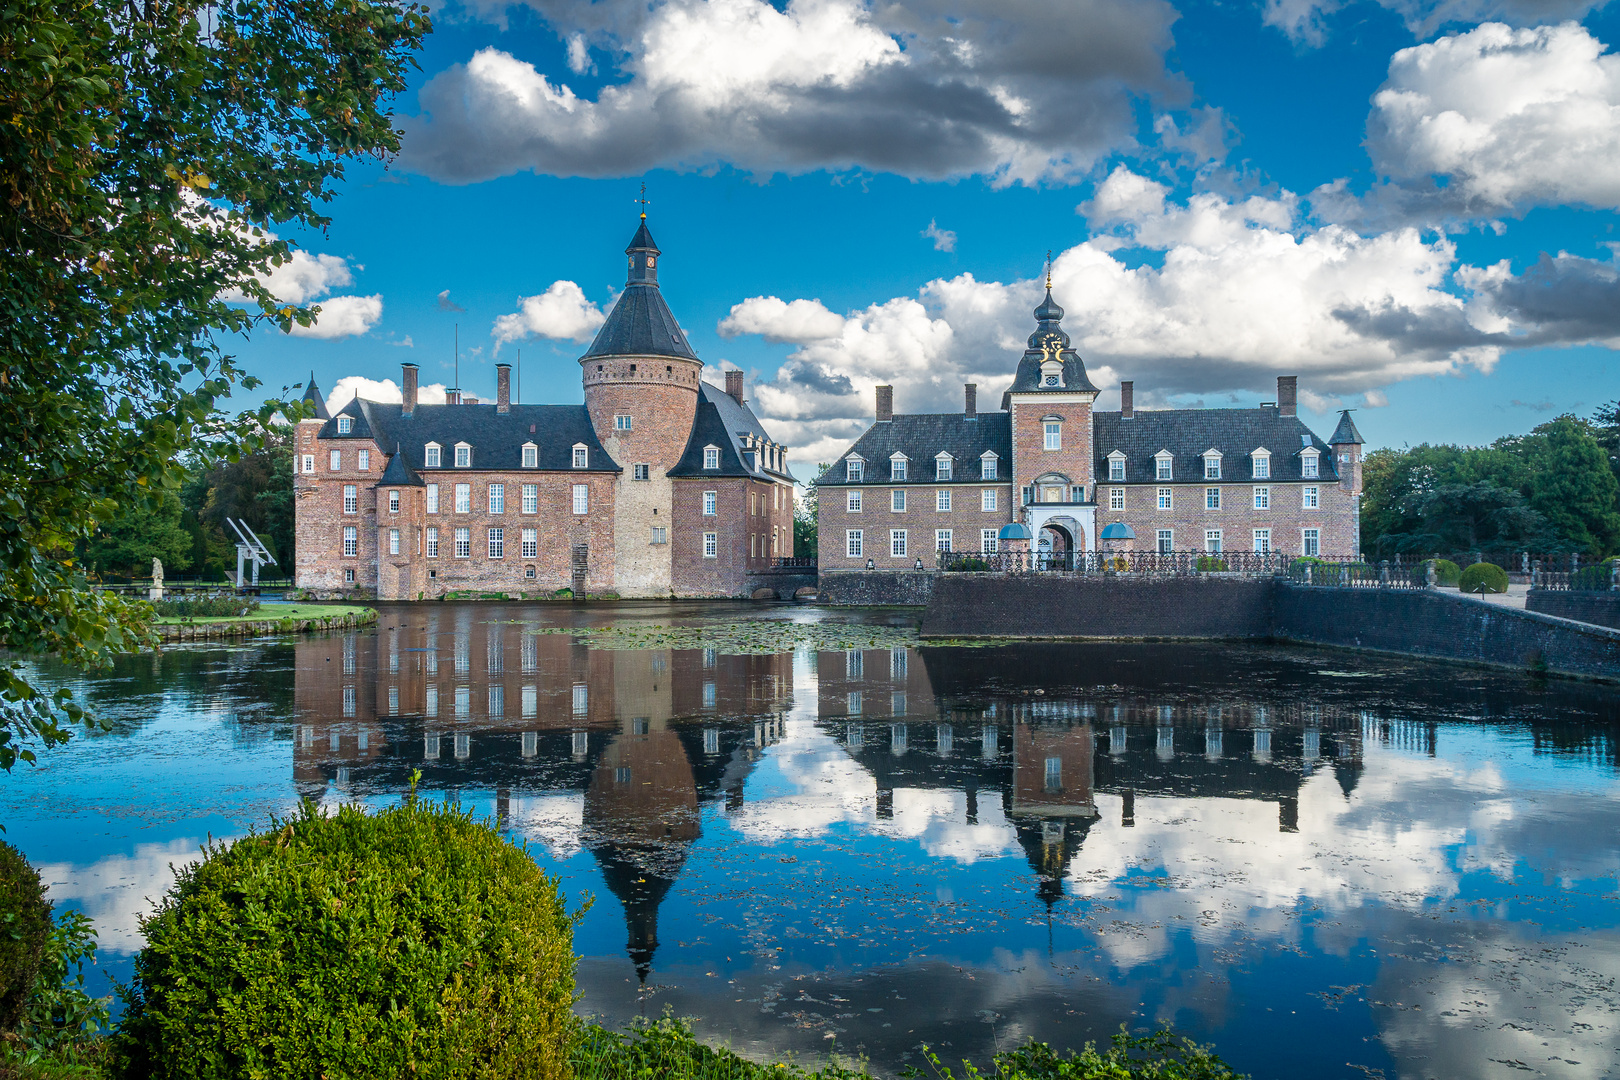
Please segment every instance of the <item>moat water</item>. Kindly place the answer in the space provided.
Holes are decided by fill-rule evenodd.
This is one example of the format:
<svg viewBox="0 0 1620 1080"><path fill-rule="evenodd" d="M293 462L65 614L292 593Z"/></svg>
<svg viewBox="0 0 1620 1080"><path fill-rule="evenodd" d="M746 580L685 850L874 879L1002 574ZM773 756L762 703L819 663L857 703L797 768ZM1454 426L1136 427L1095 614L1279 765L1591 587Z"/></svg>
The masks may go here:
<svg viewBox="0 0 1620 1080"><path fill-rule="evenodd" d="M1604 1077L1620 1071L1620 688L1323 651L1208 644L917 646L904 640L912 616L762 605L429 605L387 607L377 627L359 633L171 649L74 682L112 724L0 779L0 824L50 881L52 898L94 916L103 948L101 983L129 977L142 914L207 838L235 837L306 800L389 804L421 769L421 788L488 815L559 878L570 899L596 898L576 936L582 1009L611 1023L673 1011L708 1037L755 1056L849 1054L888 1076L919 1060L919 1046L980 1062L1031 1037L1070 1047L1130 1027L1170 1023L1257 1077Z"/></svg>

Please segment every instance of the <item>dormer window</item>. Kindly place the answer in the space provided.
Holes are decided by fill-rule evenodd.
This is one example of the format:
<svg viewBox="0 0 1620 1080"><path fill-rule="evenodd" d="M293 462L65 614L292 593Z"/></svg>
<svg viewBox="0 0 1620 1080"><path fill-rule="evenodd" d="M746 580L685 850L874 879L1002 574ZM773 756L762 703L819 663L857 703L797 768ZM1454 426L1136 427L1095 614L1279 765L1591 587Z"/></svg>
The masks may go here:
<svg viewBox="0 0 1620 1080"><path fill-rule="evenodd" d="M1268 450L1261 448L1252 452L1251 456L1252 464L1252 474L1254 479L1270 479L1270 454Z"/></svg>
<svg viewBox="0 0 1620 1080"><path fill-rule="evenodd" d="M1061 360L1047 360L1042 363L1041 376L1041 387L1046 388L1060 388L1063 384L1063 373Z"/></svg>
<svg viewBox="0 0 1620 1080"><path fill-rule="evenodd" d="M431 442L425 445L424 462L426 467L437 468L442 466L442 449L439 444Z"/></svg>
<svg viewBox="0 0 1620 1080"><path fill-rule="evenodd" d="M350 434L352 430L352 418L348 416L339 416L337 419L337 434Z"/></svg>
<svg viewBox="0 0 1620 1080"><path fill-rule="evenodd" d="M864 459L853 455L846 459L846 482L857 483L862 482L864 478Z"/></svg>
<svg viewBox="0 0 1620 1080"><path fill-rule="evenodd" d="M588 468L588 448L583 444L575 444L572 449L572 467L577 469Z"/></svg>
<svg viewBox="0 0 1620 1080"><path fill-rule="evenodd" d="M891 456L891 479L897 481L906 480L908 476L908 460L904 454L897 453Z"/></svg>
<svg viewBox="0 0 1620 1080"><path fill-rule="evenodd" d="M1307 447L1301 453L1301 475L1305 478L1317 478L1319 474L1319 452L1313 447Z"/></svg>
<svg viewBox="0 0 1620 1080"><path fill-rule="evenodd" d="M455 453L455 467L460 468L467 468L471 466L471 461L472 447L466 443L457 443L454 449Z"/></svg>
<svg viewBox="0 0 1620 1080"><path fill-rule="evenodd" d="M1219 451L1212 448L1203 454L1204 466L1204 479L1209 480L1217 480L1221 478L1221 460L1222 456Z"/></svg>
<svg viewBox="0 0 1620 1080"><path fill-rule="evenodd" d="M538 464L538 448L535 443L530 442L523 444L522 449L521 463L523 468L537 468Z"/></svg>
<svg viewBox="0 0 1620 1080"><path fill-rule="evenodd" d="M743 455L745 468L751 471L755 469L756 455L754 450L746 450Z"/></svg>
<svg viewBox="0 0 1620 1080"><path fill-rule="evenodd" d="M720 467L719 456L719 447L712 445L704 447L703 468L707 470L716 470Z"/></svg>
<svg viewBox="0 0 1620 1080"><path fill-rule="evenodd" d="M993 452L987 452L981 456L981 479L986 480L997 479L999 470L999 457Z"/></svg>
<svg viewBox="0 0 1620 1080"><path fill-rule="evenodd" d="M1115 482L1123 482L1126 478L1126 455L1122 452L1117 450L1108 454L1108 472L1109 480Z"/></svg>
<svg viewBox="0 0 1620 1080"><path fill-rule="evenodd" d="M1158 480L1172 480L1173 455L1168 450L1162 450L1155 455L1155 475Z"/></svg>
<svg viewBox="0 0 1620 1080"><path fill-rule="evenodd" d="M949 453L943 452L936 457L936 480L947 481L953 479L953 458Z"/></svg>

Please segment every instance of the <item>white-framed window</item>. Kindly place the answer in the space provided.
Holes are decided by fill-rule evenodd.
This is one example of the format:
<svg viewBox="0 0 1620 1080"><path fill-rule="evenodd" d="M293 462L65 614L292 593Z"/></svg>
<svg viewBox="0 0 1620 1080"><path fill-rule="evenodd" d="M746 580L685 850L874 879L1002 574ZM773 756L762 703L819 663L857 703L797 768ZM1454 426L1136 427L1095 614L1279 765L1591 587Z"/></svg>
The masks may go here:
<svg viewBox="0 0 1620 1080"><path fill-rule="evenodd" d="M891 553L891 558L904 558L907 554L907 530L901 529L890 529Z"/></svg>
<svg viewBox="0 0 1620 1080"><path fill-rule="evenodd" d="M632 430L632 417L627 414L616 414L614 417L614 427L616 431L624 432L628 432Z"/></svg>
<svg viewBox="0 0 1620 1080"><path fill-rule="evenodd" d="M1156 531L1156 545L1158 553L1170 553L1174 551L1174 531L1170 529L1161 529Z"/></svg>
<svg viewBox="0 0 1620 1080"><path fill-rule="evenodd" d="M1115 457L1111 456L1109 462L1109 469L1108 480L1115 482L1121 482L1126 479L1125 470L1125 462L1123 457Z"/></svg>
<svg viewBox="0 0 1620 1080"><path fill-rule="evenodd" d="M891 457L891 480L906 480L908 476L908 469L909 461L903 454L897 453Z"/></svg>
<svg viewBox="0 0 1620 1080"><path fill-rule="evenodd" d="M993 553L997 551L998 547L998 531L995 529L980 529L981 540L980 545L981 551L988 553Z"/></svg>
<svg viewBox="0 0 1620 1080"><path fill-rule="evenodd" d="M863 530L862 529L846 530L846 558L859 558L863 556Z"/></svg>
<svg viewBox="0 0 1620 1080"><path fill-rule="evenodd" d="M389 531L389 555L400 555L400 530L392 527Z"/></svg>
<svg viewBox="0 0 1620 1080"><path fill-rule="evenodd" d="M331 450L329 453L329 470L334 472L342 470L342 452L339 450Z"/></svg>
<svg viewBox="0 0 1620 1080"><path fill-rule="evenodd" d="M1125 489L1121 487L1115 487L1110 489L1109 500L1110 511L1123 511L1125 508Z"/></svg>
<svg viewBox="0 0 1620 1080"><path fill-rule="evenodd" d="M488 559L499 559L504 558L504 529L500 527L492 527L487 529L487 541Z"/></svg>
<svg viewBox="0 0 1620 1080"><path fill-rule="evenodd" d="M427 558L439 558L439 532L437 527L427 527L425 534L425 553Z"/></svg>
<svg viewBox="0 0 1620 1080"><path fill-rule="evenodd" d="M950 512L952 509L952 491L948 489L941 489L936 491L936 512Z"/></svg>
<svg viewBox="0 0 1620 1080"><path fill-rule="evenodd" d="M852 456L846 459L846 481L854 483L862 482L864 471L864 460L856 456Z"/></svg>
<svg viewBox="0 0 1620 1080"><path fill-rule="evenodd" d="M440 467L442 462L442 448L439 444L431 442L425 445L424 456L424 462L426 467Z"/></svg>
<svg viewBox="0 0 1620 1080"><path fill-rule="evenodd" d="M1204 454L1204 479L1221 479L1221 456L1213 450Z"/></svg>
<svg viewBox="0 0 1620 1080"><path fill-rule="evenodd" d="M1157 508L1161 510L1169 510L1173 509L1173 489L1169 487L1159 487L1157 490Z"/></svg>
<svg viewBox="0 0 1620 1080"><path fill-rule="evenodd" d="M538 468L538 446L531 442L523 444L522 449L521 464L523 468Z"/></svg>
<svg viewBox="0 0 1620 1080"><path fill-rule="evenodd" d="M459 483L454 486L454 512L458 514L465 514L471 512L470 484Z"/></svg>
<svg viewBox="0 0 1620 1080"><path fill-rule="evenodd" d="M1320 554L1320 530L1313 528L1302 529L1302 554L1306 556L1316 556Z"/></svg>
<svg viewBox="0 0 1620 1080"><path fill-rule="evenodd" d="M439 514L439 485L435 483L425 484L425 511L429 514Z"/></svg>
<svg viewBox="0 0 1620 1080"><path fill-rule="evenodd" d="M936 551L949 553L952 549L953 530L949 529L937 529L935 532L935 547Z"/></svg>
<svg viewBox="0 0 1620 1080"><path fill-rule="evenodd" d="M651 530L650 543L654 545L662 545L667 543L667 528L663 526L652 526Z"/></svg>
<svg viewBox="0 0 1620 1080"><path fill-rule="evenodd" d="M719 447L710 445L704 448L703 457L703 468L707 470L716 470L720 468L719 453Z"/></svg>
<svg viewBox="0 0 1620 1080"><path fill-rule="evenodd" d="M572 449L572 467L577 469L582 468L587 468L589 462L588 447L582 444L575 444Z"/></svg>
<svg viewBox="0 0 1620 1080"><path fill-rule="evenodd" d="M343 504L343 513L348 514L358 513L358 506L357 487L353 485L344 485L342 490Z"/></svg>
<svg viewBox="0 0 1620 1080"><path fill-rule="evenodd" d="M1253 475L1253 479L1270 479L1270 452L1260 448L1251 454Z"/></svg>
<svg viewBox="0 0 1620 1080"><path fill-rule="evenodd" d="M1208 487L1205 489L1206 505L1206 509L1218 510L1221 506L1221 489L1218 487Z"/></svg>
<svg viewBox="0 0 1620 1080"><path fill-rule="evenodd" d="M1302 488L1302 509L1319 509L1319 488L1316 486L1306 486Z"/></svg>
<svg viewBox="0 0 1620 1080"><path fill-rule="evenodd" d="M1162 451L1155 455L1155 478L1159 480L1169 480L1173 478L1173 456L1167 451Z"/></svg>
<svg viewBox="0 0 1620 1080"><path fill-rule="evenodd" d="M345 526L342 533L343 555L347 557L353 557L358 555L358 529L354 526Z"/></svg>
<svg viewBox="0 0 1620 1080"><path fill-rule="evenodd" d="M1253 529L1253 550L1258 553L1269 553L1271 549L1271 529Z"/></svg>
<svg viewBox="0 0 1620 1080"><path fill-rule="evenodd" d="M351 584L356 581L356 573L353 567L344 569L344 582ZM345 688L352 691L353 688Z"/></svg>
<svg viewBox="0 0 1620 1080"><path fill-rule="evenodd" d="M1085 502L1085 490L1084 485L1071 485L1070 492L1070 498L1072 502L1079 503Z"/></svg>
<svg viewBox="0 0 1620 1080"><path fill-rule="evenodd" d="M572 488L572 512L576 515L583 515L588 513L589 503L589 489L587 484L574 484Z"/></svg>
<svg viewBox="0 0 1620 1080"><path fill-rule="evenodd" d="M350 434L352 431L352 418L348 416L339 416L337 419L337 433L342 434Z"/></svg>
<svg viewBox="0 0 1620 1080"><path fill-rule="evenodd" d="M996 512L998 509L998 489L992 488L981 489L981 512Z"/></svg>
<svg viewBox="0 0 1620 1080"><path fill-rule="evenodd" d="M526 559L533 559L538 557L537 529L533 528L525 528L521 531L520 540L520 557Z"/></svg>
<svg viewBox="0 0 1620 1080"><path fill-rule="evenodd" d="M1253 508L1257 510L1269 510L1270 492L1269 486L1255 486L1253 489Z"/></svg>
<svg viewBox="0 0 1620 1080"><path fill-rule="evenodd" d="M1319 476L1319 452L1313 448L1306 448L1301 455L1301 474L1303 478L1315 478Z"/></svg>
<svg viewBox="0 0 1620 1080"><path fill-rule="evenodd" d="M632 478L636 481L650 481L650 465L645 463L638 463L633 465L633 471Z"/></svg>
<svg viewBox="0 0 1620 1080"><path fill-rule="evenodd" d="M505 507L505 498L504 483L491 483L488 488L488 512L492 514L503 514Z"/></svg>
<svg viewBox="0 0 1620 1080"><path fill-rule="evenodd" d="M306 474L313 474L315 470L314 462L315 456L311 454L302 455L302 471Z"/></svg>
<svg viewBox="0 0 1620 1080"><path fill-rule="evenodd" d="M702 497L702 512L704 516L717 516L717 491L704 491Z"/></svg>
<svg viewBox="0 0 1620 1080"><path fill-rule="evenodd" d="M953 467L953 458L947 453L942 453L936 457L936 480L948 481L952 479Z"/></svg>
<svg viewBox="0 0 1620 1080"><path fill-rule="evenodd" d="M369 460L370 454L369 450L361 449L357 455L358 459L357 466L360 471L369 471Z"/></svg>
<svg viewBox="0 0 1620 1080"><path fill-rule="evenodd" d="M891 491L891 512L904 512L906 509L906 493L905 489L895 489Z"/></svg>
<svg viewBox="0 0 1620 1080"><path fill-rule="evenodd" d="M470 538L470 527L457 527L454 531L454 557L459 558L470 558L471 543Z"/></svg>
<svg viewBox="0 0 1620 1080"><path fill-rule="evenodd" d="M472 447L468 444L464 443L457 443L454 448L454 453L455 467L460 468L467 468L471 466Z"/></svg>
<svg viewBox="0 0 1620 1080"><path fill-rule="evenodd" d="M858 490L852 490L847 493L846 504L847 513L858 513L862 512L862 492Z"/></svg>
<svg viewBox="0 0 1620 1080"><path fill-rule="evenodd" d="M718 554L718 536L717 532L705 532L703 535L703 556L706 558L716 558Z"/></svg>
<svg viewBox="0 0 1620 1080"><path fill-rule="evenodd" d="M1033 485L1026 485L1021 489L1022 501L1022 505L1029 505L1034 502L1035 494L1035 489Z"/></svg>
<svg viewBox="0 0 1620 1080"><path fill-rule="evenodd" d="M1044 443L1044 450L1060 450L1062 447L1061 422L1055 421L1047 421L1043 423Z"/></svg>
<svg viewBox="0 0 1620 1080"><path fill-rule="evenodd" d="M1222 530L1205 530L1205 551L1211 554L1220 554L1222 550Z"/></svg>
<svg viewBox="0 0 1620 1080"><path fill-rule="evenodd" d="M999 457L993 452L986 452L981 458L981 479L989 480L998 478L999 466Z"/></svg>
<svg viewBox="0 0 1620 1080"><path fill-rule="evenodd" d="M391 514L396 514L400 512L400 493L396 490L390 490L388 493L388 512Z"/></svg>
<svg viewBox="0 0 1620 1080"><path fill-rule="evenodd" d="M536 514L538 510L538 484L523 484L521 488L521 513L526 514Z"/></svg>

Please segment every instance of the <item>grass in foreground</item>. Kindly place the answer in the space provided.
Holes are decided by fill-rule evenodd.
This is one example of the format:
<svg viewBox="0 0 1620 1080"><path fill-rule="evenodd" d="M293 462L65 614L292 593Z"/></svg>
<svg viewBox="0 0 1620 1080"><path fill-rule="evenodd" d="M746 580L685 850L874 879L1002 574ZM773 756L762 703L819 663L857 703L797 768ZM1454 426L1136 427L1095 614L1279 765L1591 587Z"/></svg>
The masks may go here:
<svg viewBox="0 0 1620 1080"><path fill-rule="evenodd" d="M300 603L296 604L265 604L257 612L243 616L201 616L197 617L159 616L153 622L162 625L229 623L276 621L286 619L299 620L329 617L335 618L347 615L365 613L373 610L361 605Z"/></svg>

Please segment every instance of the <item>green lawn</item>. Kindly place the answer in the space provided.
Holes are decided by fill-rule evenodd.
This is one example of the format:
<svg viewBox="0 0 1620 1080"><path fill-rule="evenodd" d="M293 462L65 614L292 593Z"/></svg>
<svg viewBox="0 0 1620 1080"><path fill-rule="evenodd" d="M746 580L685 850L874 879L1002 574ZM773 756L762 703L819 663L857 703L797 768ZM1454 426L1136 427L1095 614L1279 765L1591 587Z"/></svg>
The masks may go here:
<svg viewBox="0 0 1620 1080"><path fill-rule="evenodd" d="M360 605L338 604L312 604L308 603L288 604L275 603L262 605L258 612L245 616L190 617L168 616L157 617L154 622L161 625L279 621L285 619L300 620L370 613L374 610Z"/></svg>

